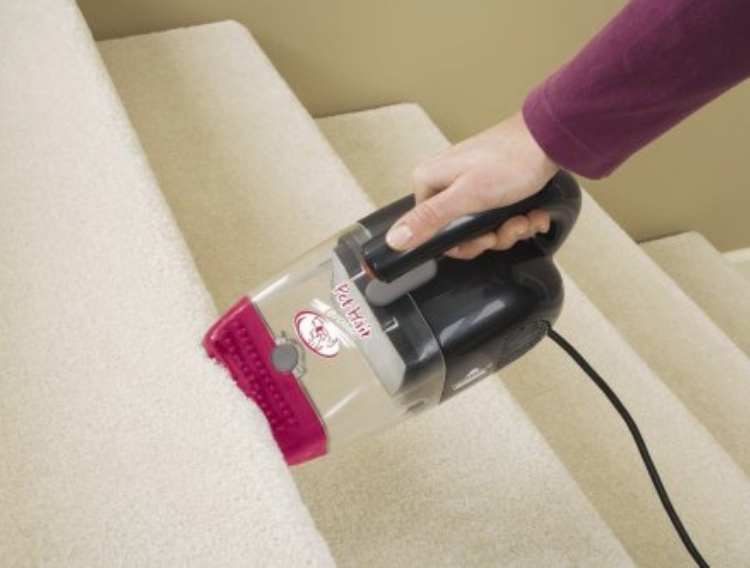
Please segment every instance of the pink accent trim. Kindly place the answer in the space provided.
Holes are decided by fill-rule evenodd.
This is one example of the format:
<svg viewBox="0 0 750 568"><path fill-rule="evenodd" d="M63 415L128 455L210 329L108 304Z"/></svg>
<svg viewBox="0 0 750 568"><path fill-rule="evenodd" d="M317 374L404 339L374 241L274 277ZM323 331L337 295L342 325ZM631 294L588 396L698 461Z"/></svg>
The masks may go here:
<svg viewBox="0 0 750 568"><path fill-rule="evenodd" d="M213 325L204 338L203 344L209 356L217 360L228 369L238 387L259 406L267 418L275 439L289 465L295 465L326 454L327 440L323 425L314 408L293 374L278 372L269 361L275 342L262 317L248 298L243 298Z"/></svg>

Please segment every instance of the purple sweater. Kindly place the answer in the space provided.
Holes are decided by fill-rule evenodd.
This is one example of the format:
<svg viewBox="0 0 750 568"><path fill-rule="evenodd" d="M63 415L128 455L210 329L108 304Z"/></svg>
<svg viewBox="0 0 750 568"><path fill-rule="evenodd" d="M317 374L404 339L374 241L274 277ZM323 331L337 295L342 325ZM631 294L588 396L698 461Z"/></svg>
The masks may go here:
<svg viewBox="0 0 750 568"><path fill-rule="evenodd" d="M562 167L589 178L600 178L610 173L634 153L693 112L750 75L750 0L633 0L570 61L528 95L523 105L523 115L531 133L550 158Z"/></svg>

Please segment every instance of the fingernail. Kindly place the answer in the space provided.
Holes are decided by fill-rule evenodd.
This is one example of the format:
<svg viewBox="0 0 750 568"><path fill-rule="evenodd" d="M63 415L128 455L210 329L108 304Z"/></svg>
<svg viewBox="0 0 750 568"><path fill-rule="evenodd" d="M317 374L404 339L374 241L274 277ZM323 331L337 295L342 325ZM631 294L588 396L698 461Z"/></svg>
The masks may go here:
<svg viewBox="0 0 750 568"><path fill-rule="evenodd" d="M403 224L392 228L386 235L386 242L391 248L400 249L406 247L413 236L411 229L407 225Z"/></svg>

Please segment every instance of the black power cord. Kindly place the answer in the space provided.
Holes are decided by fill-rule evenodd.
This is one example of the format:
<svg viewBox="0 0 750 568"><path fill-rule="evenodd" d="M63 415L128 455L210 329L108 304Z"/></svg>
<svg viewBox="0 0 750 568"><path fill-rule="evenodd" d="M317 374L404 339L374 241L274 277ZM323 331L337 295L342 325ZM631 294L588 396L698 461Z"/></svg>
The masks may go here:
<svg viewBox="0 0 750 568"><path fill-rule="evenodd" d="M625 422L636 444L651 480L662 504L684 546L697 565L702 568L708 568L709 565L698 550L674 508L638 427L629 412L621 401L604 380L590 365L576 349L554 330L550 328L548 334L581 368L604 394Z"/></svg>

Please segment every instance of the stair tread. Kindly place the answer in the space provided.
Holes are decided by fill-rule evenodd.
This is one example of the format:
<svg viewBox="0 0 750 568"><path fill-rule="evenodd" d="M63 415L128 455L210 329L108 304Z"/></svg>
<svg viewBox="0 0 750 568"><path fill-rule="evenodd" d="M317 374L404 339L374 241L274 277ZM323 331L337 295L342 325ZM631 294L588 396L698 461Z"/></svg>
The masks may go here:
<svg viewBox="0 0 750 568"><path fill-rule="evenodd" d="M104 59L209 289L219 305L226 305L307 248L372 209L368 200L314 124L244 30L230 23L103 43ZM518 411L508 393L486 387L442 412L365 440L356 447L294 471L302 494L338 561L345 565L437 565L449 558L457 564L496 563L499 557L517 565L631 565L626 553L524 413ZM458 460L468 469L462 473L454 466ZM324 474L334 463L336 476ZM424 431L435 420L439 429ZM497 452L500 441L506 441L502 454ZM436 483L446 494L432 492ZM476 511L481 522L471 520Z"/></svg>
<svg viewBox="0 0 750 568"><path fill-rule="evenodd" d="M315 124L244 27L234 22L224 22L98 43L100 51L159 180L160 186L177 220L201 274L219 309L226 309L247 290L284 269L288 261L371 209L371 204L320 133ZM273 234L279 224L297 228L277 242L261 237ZM304 196L325 196L330 206L324 209L316 208L322 199L300 199ZM257 237L264 247L246 239Z"/></svg>
<svg viewBox="0 0 750 568"><path fill-rule="evenodd" d="M583 291L614 324L628 342L665 383L682 401L733 458L746 474L750 473L750 417L746 402L750 397L750 359L627 235L590 197L585 197L581 218L568 243L560 251L560 263L569 271Z"/></svg>
<svg viewBox="0 0 750 568"><path fill-rule="evenodd" d="M652 371L654 358L644 360L630 338L638 330L620 309L611 309L612 296L590 293L597 276L589 274L593 263L585 259L600 258L593 271L615 270L624 275L650 262L632 241L625 242L606 215L587 197L582 217L569 242L561 250L569 252L561 263L576 282L566 281L567 299L560 325L624 399L643 428L679 510L708 555L716 564L735 564L747 556L750 544L730 523L746 526L750 519L746 501L748 477L696 419L692 407L673 394L669 383ZM679 549L663 550L667 543L675 543L669 528L659 524L664 520L641 466L612 410L596 397L600 394L545 342L500 375L526 413L532 418L638 565L673 565L686 562ZM318 120L323 132L378 205L409 192L410 172L421 158L445 147L447 143L422 111L408 104ZM710 335L714 344L724 345L721 332L703 323L699 315L692 316L700 322L699 333ZM582 249L581 240L589 240L605 250L595 256ZM661 313L676 307L669 294L661 294L649 304L667 301ZM626 248L625 266L615 266L620 246ZM649 277L644 282L663 289L668 286L663 275L653 283ZM611 293L631 293L624 278ZM562 383L554 389L544 382L549 373ZM695 306L680 300L675 309L699 311ZM671 351L665 361L655 361L660 369L671 364ZM732 352L730 356L744 362L745 356ZM608 316L609 324L594 305ZM734 415L734 422L741 422L742 416ZM580 279L588 286L579 290ZM653 555L667 554L656 560Z"/></svg>
<svg viewBox="0 0 750 568"><path fill-rule="evenodd" d="M724 256L746 279L750 280L750 248L747 248L725 253Z"/></svg>
<svg viewBox="0 0 750 568"><path fill-rule="evenodd" d="M688 232L643 243L641 247L724 332L731 339L746 353L750 355L750 284L736 268L709 242L700 233Z"/></svg>

